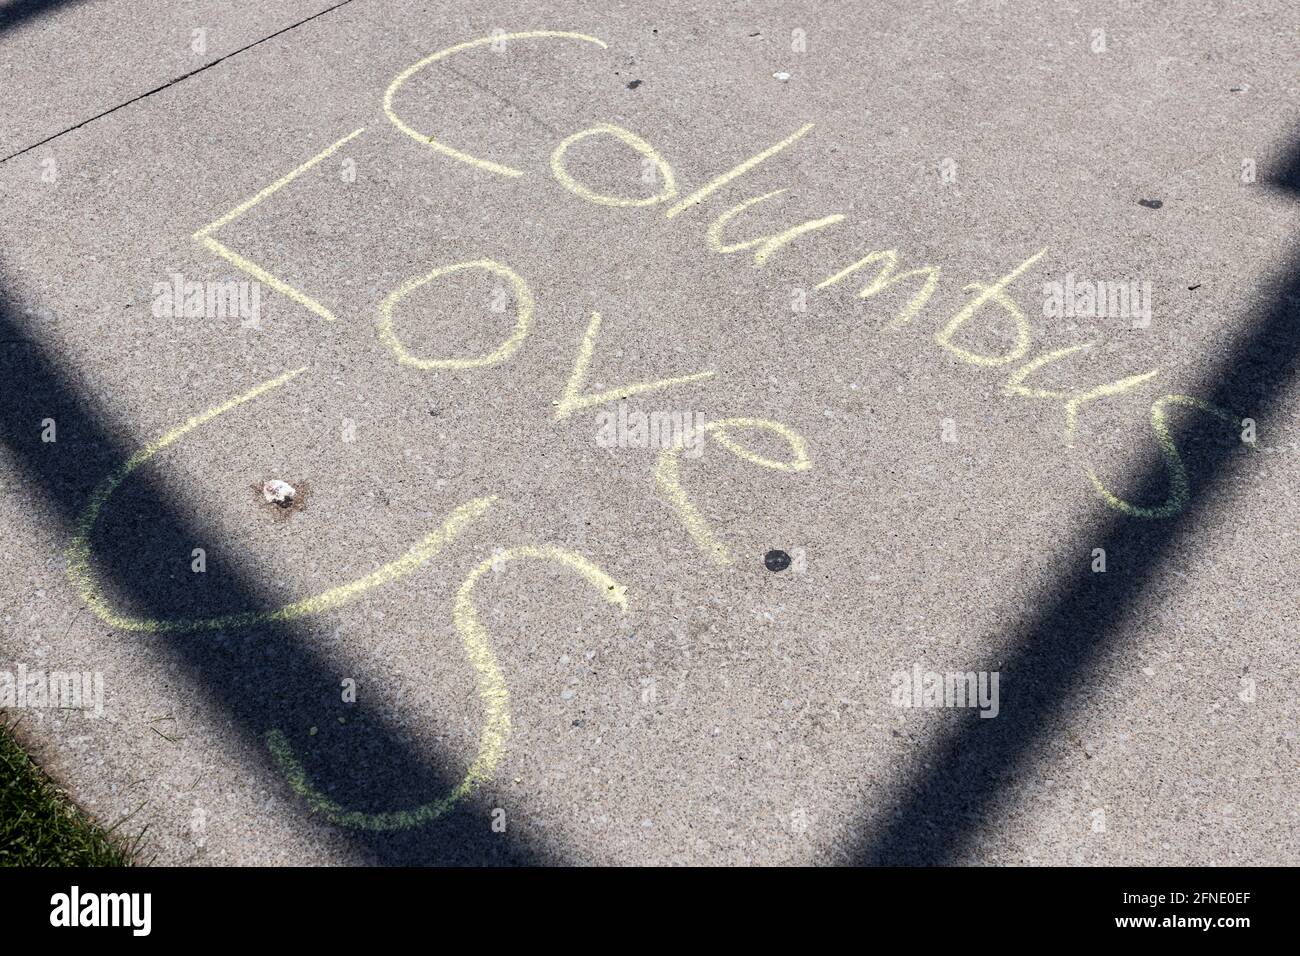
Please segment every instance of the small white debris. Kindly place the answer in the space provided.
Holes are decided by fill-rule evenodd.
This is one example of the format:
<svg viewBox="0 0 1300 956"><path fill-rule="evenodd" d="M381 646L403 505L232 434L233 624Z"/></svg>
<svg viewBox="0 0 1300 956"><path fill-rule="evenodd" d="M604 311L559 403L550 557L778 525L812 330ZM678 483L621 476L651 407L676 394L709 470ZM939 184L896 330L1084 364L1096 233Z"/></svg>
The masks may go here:
<svg viewBox="0 0 1300 956"><path fill-rule="evenodd" d="M292 500L296 494L296 490L286 482L278 479L273 479L265 482L262 489L263 496L268 503L284 504Z"/></svg>
<svg viewBox="0 0 1300 956"><path fill-rule="evenodd" d="M779 81L784 82L788 81L791 77L791 74L784 72L777 72L773 74L773 77Z"/></svg>

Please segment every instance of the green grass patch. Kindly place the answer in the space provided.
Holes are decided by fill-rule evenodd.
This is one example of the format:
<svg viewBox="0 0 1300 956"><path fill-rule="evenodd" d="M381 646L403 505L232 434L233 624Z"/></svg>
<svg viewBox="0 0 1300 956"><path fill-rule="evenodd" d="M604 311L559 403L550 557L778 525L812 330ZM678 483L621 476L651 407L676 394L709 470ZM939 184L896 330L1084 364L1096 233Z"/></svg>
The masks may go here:
<svg viewBox="0 0 1300 956"><path fill-rule="evenodd" d="M34 867L65 866L128 866L132 863L129 853L104 831L87 818L33 763L11 734L11 726L0 722L0 866Z"/></svg>

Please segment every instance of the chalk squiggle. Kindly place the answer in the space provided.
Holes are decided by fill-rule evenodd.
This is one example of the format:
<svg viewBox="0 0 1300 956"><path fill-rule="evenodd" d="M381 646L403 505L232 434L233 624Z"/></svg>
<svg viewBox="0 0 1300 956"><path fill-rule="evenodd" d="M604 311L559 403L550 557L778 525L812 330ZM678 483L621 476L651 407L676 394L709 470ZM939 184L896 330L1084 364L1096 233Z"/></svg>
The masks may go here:
<svg viewBox="0 0 1300 956"><path fill-rule="evenodd" d="M94 614L112 627L133 632L182 634L249 627L261 624L283 622L329 611L350 602L369 589L395 581L423 565L493 504L495 497L473 499L454 510L440 528L417 542L406 554L353 581L277 608L263 611L246 611L206 618L188 619L136 618L117 613L104 597L102 585L91 566L92 548L90 540L99 517L108 500L130 475L183 436L238 406L278 388L306 370L302 367L282 374L237 397L193 417L135 453L99 484L79 516L72 541L67 550L69 578Z"/></svg>
<svg viewBox="0 0 1300 956"><path fill-rule="evenodd" d="M480 563L459 587L453 611L453 620L467 658L475 671L479 696L484 708L485 722L480 737L478 753L462 781L448 795L411 809L370 813L346 809L313 786L283 732L273 728L266 736L266 743L293 790L306 801L310 809L336 825L374 831L390 831L423 825L441 816L493 775L511 730L508 689L486 630L480 622L471 596L480 578L490 570L499 569L504 563L522 559L553 561L572 569L598 589L605 600L627 610L627 590L589 560L574 552L553 546L509 548Z"/></svg>

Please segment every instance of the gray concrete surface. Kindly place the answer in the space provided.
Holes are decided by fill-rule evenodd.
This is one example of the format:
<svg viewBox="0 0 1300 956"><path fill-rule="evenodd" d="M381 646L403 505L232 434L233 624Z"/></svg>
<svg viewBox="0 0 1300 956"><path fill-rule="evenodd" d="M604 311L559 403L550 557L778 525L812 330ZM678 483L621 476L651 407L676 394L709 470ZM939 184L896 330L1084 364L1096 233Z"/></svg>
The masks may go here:
<svg viewBox="0 0 1300 956"><path fill-rule="evenodd" d="M1 452L0 667L102 673L104 716L15 707L21 739L97 819L138 834L147 860L204 864L375 862L1297 864L1296 432L1297 186L1285 178L1300 148L1300 19L1292 4L967 2L601 4L351 2L0 165L0 285L16 330L3 344L8 442ZM34 14L1 36L0 154L10 154L326 8L294 1L234 13L223 4L88 3ZM716 564L657 482L659 448L602 446L597 406L555 418L593 310L604 317L583 392L709 371L713 377L630 397L629 410L777 421L807 441L808 470L766 469L709 437L700 456L679 458L682 490L732 563ZM514 354L485 367L428 369L404 364L379 332L385 297L438 267L485 258L509 265L532 289L533 325ZM68 575L76 521L97 484L132 453L193 417L297 367L307 371L169 444L110 496L91 540L107 606L142 617L194 619L293 602L354 580L399 557L467 500L496 496L487 512L419 568L319 614L195 633L138 633L113 625ZM346 810L379 815L442 799L471 771L486 722L482 657L468 660L455 614L462 581L501 548L573 551L628 588L624 612L558 562L505 562L479 579L472 597L506 691L510 729L491 774L438 819L375 834L306 800L270 754L267 734L283 732L314 785ZM596 204L557 182L548 157L566 136L603 123L635 132L672 168L680 197L811 123L804 137L687 210ZM484 356L511 333L520 299L499 278L471 269L421 287L394 308L394 331L415 357ZM336 317L332 322L262 280L259 320L155 315L158 283L256 280L193 236L356 129L345 145L212 235ZM1001 712L895 706L893 674L999 671ZM401 132L382 109L389 83L424 56L495 32L573 31L604 40L520 39L463 51L418 73L393 98L404 123L522 176L462 164ZM1045 285L1070 276L1150 288L1150 325L1131 315L1045 316ZM641 156L606 135L572 144L566 168L595 193L652 197ZM893 249L902 269L937 268L934 294L906 325L890 326L920 282L858 298L875 266L823 289L816 286L872 251ZM737 203L781 189L724 224L726 243L841 214L754 263L755 248L719 253L708 228ZM1231 407L1231 423L1194 406L1167 405L1169 436L1188 475L1183 497L1150 419L1153 402L1171 393ZM935 337L988 285L1043 252L1004 292L1023 311L1026 334L996 302L976 311L944 346ZM304 487L303 507L285 515L258 501L252 486L275 476ZM1067 431L1067 398L1156 369L1159 375L1081 404ZM772 432L735 432L754 453L784 460L791 448ZM1119 499L1169 515L1128 515L1095 490L1090 471ZM763 565L772 548L795 557L780 573ZM213 39L205 59L189 49L198 26ZM1026 371L1038 356L1091 345Z"/></svg>

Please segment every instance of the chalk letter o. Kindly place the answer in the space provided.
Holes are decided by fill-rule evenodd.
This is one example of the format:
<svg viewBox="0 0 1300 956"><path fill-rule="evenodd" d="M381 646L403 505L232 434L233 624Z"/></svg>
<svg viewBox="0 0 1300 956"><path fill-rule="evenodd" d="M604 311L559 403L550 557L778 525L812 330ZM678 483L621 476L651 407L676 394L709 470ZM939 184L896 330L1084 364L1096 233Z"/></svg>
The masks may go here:
<svg viewBox="0 0 1300 956"><path fill-rule="evenodd" d="M425 370L438 369L467 369L484 367L506 360L520 347L530 328L534 307L534 300L531 290L525 280L508 267L490 260L480 260L455 264L436 269L424 276L408 281L387 297L380 307L379 337L394 351L401 363ZM513 287L517 303L517 320L514 332L493 351L485 355L472 358L425 359L415 356L404 346L395 333L392 312L397 303L419 288L440 277L467 269L483 269L507 280Z"/></svg>
<svg viewBox="0 0 1300 956"><path fill-rule="evenodd" d="M619 207L637 207L653 205L675 197L678 193L671 167L648 142L622 127L611 124L600 124L573 134L562 141L554 150L551 157L552 172L559 183L572 192L589 201L603 205ZM614 137L655 164L663 181L663 187L657 195L641 198L631 198L605 195L595 192L573 178L564 166L564 156L570 146L583 139L597 135L608 135Z"/></svg>

